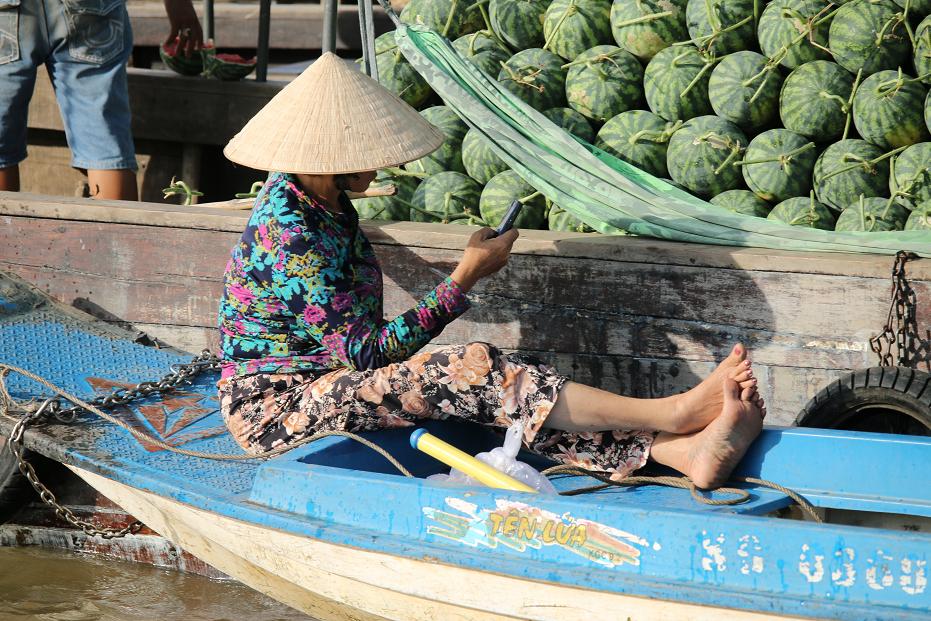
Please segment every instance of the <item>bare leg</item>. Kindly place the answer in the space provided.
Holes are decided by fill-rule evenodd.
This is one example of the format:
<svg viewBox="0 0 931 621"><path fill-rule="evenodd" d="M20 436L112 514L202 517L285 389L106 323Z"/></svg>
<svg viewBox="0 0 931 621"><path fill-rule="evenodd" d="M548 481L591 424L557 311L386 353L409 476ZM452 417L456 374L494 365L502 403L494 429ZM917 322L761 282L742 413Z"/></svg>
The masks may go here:
<svg viewBox="0 0 931 621"><path fill-rule="evenodd" d="M137 181L135 171L125 170L87 170L91 196L97 199L126 200L134 201L138 199Z"/></svg>
<svg viewBox="0 0 931 621"><path fill-rule="evenodd" d="M671 467L688 476L699 488L713 488L723 483L743 456L750 445L761 431L765 408L761 408L752 388L742 390L737 383L730 379L724 379L722 392L723 406L720 414L701 432L685 435L659 434L652 445L651 458L657 462Z"/></svg>
<svg viewBox="0 0 931 621"><path fill-rule="evenodd" d="M576 432L617 430L622 429L640 429L682 434L694 432L703 429L720 414L723 404L721 386L725 378L733 379L743 388L754 388L756 384L744 348L738 344L727 359L700 385L684 394L658 399L640 399L621 396L602 390L569 381L560 392L557 400L545 423L546 427Z"/></svg>
<svg viewBox="0 0 931 621"><path fill-rule="evenodd" d="M7 191L16 192L20 191L20 185L19 166L15 165L5 168L0 168L0 191Z"/></svg>

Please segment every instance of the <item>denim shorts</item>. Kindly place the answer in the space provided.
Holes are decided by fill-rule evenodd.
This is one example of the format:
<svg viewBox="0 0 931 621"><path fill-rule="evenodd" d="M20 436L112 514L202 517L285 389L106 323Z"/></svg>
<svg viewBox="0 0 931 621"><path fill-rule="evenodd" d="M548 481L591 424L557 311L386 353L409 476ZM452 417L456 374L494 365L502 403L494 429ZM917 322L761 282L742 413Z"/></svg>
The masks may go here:
<svg viewBox="0 0 931 621"><path fill-rule="evenodd" d="M34 89L38 65L45 64L52 81L72 155L71 166L82 169L107 170L137 168L130 123L131 117L128 98L126 64L132 50L132 34L124 0L0 0L0 168L13 166L26 158L28 105Z"/></svg>

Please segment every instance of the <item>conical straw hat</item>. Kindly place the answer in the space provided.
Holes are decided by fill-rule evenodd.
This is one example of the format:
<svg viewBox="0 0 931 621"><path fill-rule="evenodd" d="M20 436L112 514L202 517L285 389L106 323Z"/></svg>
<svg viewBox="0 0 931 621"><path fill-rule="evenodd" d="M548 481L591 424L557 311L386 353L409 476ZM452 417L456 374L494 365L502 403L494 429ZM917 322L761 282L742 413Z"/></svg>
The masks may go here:
<svg viewBox="0 0 931 621"><path fill-rule="evenodd" d="M444 141L444 135L406 103L346 61L328 51L265 105L225 147L224 154L230 161L259 170L311 174L335 174L357 172L398 165L423 157L438 148Z"/></svg>

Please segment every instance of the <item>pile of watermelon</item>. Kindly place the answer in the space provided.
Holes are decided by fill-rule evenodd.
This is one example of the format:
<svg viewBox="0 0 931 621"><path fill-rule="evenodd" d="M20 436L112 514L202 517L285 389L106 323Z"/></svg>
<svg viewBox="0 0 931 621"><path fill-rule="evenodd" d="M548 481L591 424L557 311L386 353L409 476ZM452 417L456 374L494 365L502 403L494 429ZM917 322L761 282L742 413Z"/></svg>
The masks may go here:
<svg viewBox="0 0 931 621"><path fill-rule="evenodd" d="M425 24L448 37L459 52L503 86L579 138L722 209L799 226L848 231L931 230L931 4L927 0L613 0L411 0L400 15L403 22ZM389 32L379 38L375 47L380 80L446 134L442 149L401 169L379 172L380 179L398 185L398 195L358 201L362 217L496 225L512 198L527 202L518 227L584 231L589 229L527 184L498 157L481 133L470 128L445 105L404 59Z"/></svg>

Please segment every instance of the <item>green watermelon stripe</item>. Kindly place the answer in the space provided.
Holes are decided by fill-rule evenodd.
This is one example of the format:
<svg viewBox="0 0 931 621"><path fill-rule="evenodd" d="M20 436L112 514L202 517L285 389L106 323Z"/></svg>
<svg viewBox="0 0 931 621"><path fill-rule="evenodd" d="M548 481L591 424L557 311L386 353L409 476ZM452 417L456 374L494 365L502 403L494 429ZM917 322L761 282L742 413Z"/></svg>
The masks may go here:
<svg viewBox="0 0 931 621"><path fill-rule="evenodd" d="M412 210L417 212L429 218L433 221L437 221L443 223L449 223L455 220L468 219L483 226L488 226L486 222L479 217L466 210L459 212L451 212L449 208L451 200L457 198L451 193L446 193L444 197L443 209L442 213L438 212L429 211L402 199L397 199L401 204L407 206Z"/></svg>
<svg viewBox="0 0 931 621"><path fill-rule="evenodd" d="M673 16L673 11L666 11L644 15L636 18L632 18L612 25L613 28L618 29L639 24L646 23L664 18Z"/></svg>
<svg viewBox="0 0 931 621"><path fill-rule="evenodd" d="M706 73L713 69L715 65L725 58L723 57L710 60L706 60L705 64L680 94L679 97L684 98L701 80ZM691 55L687 52L681 55L676 57L672 62L673 65L681 59Z"/></svg>
<svg viewBox="0 0 931 621"><path fill-rule="evenodd" d="M912 145L906 145L893 150L871 159L866 159L849 152L845 153L842 157L843 161L851 161L855 163L847 167L838 169L827 174L820 178L822 183L823 182L833 177L862 167L867 173L874 165L894 156Z"/></svg>
<svg viewBox="0 0 931 621"><path fill-rule="evenodd" d="M797 45L808 38L811 45L830 54L830 50L811 39L813 33L818 26L833 19L834 15L838 11L840 7L835 8L822 17L817 17L829 9L831 5L829 4L817 14L808 19L798 11L790 7L783 7L782 16L787 17L792 17L806 24L802 31L788 43L782 46L770 56L770 61L778 65L783 61L793 47Z"/></svg>
<svg viewBox="0 0 931 621"><path fill-rule="evenodd" d="M641 141L653 142L659 144L668 142L674 132L683 125L683 121L677 120L674 124L670 125L667 129L660 131L646 129L640 130L631 135L628 139L629 144L634 145Z"/></svg>
<svg viewBox="0 0 931 621"><path fill-rule="evenodd" d="M735 166L746 166L750 165L777 162L781 162L781 167L785 172L786 175L791 175L791 167L793 158L816 147L816 143L809 142L802 146L780 155L767 158L759 158L751 160L741 160L734 163Z"/></svg>
<svg viewBox="0 0 931 621"><path fill-rule="evenodd" d="M715 15L717 23L713 24L713 33L705 35L675 44L678 45L692 44L701 49L707 49L714 44L717 39L723 35L738 29L754 19L753 14L748 16L729 26L721 29L720 22ZM719 4L714 8L720 8ZM712 11L709 16L716 12Z"/></svg>

